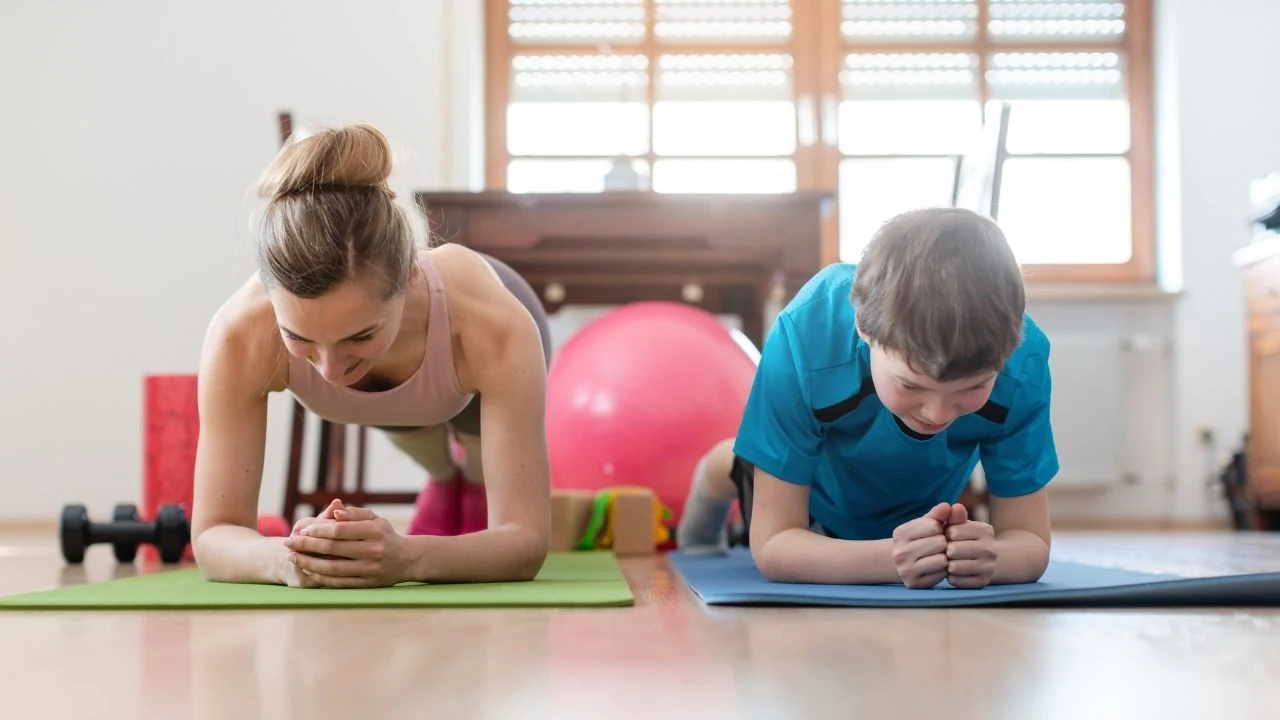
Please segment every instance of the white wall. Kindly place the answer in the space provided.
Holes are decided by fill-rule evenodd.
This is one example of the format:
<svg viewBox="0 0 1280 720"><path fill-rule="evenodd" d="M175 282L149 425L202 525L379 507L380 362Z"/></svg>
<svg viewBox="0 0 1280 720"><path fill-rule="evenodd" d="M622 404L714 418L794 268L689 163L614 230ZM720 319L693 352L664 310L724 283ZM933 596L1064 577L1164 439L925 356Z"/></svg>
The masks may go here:
<svg viewBox="0 0 1280 720"><path fill-rule="evenodd" d="M1173 299L1153 293L1149 296L1126 299L1051 299L1032 295L1027 308L1052 341L1051 362L1054 373L1054 428L1062 471L1051 487L1053 513L1058 522L1111 522L1167 517L1173 512L1176 475L1169 449L1173 430Z"/></svg>
<svg viewBox="0 0 1280 720"><path fill-rule="evenodd" d="M277 148L275 112L291 109L300 123L368 120L386 129L405 155L393 183L405 198L416 188L479 188L482 184L482 20L479 0L361 3L239 0L182 8L152 0L103 4L18 0L0 4L0 136L6 140L0 175L0 321L7 337L0 359L0 446L6 490L0 518L51 519L64 501L86 501L100 514L116 501L137 499L141 480L141 379L146 372L194 372L206 319L225 295L253 270L246 224L254 206L247 189ZM1066 494L1054 501L1063 514L1081 517L1207 517L1223 512L1202 493L1206 464L1218 460L1196 442L1201 426L1214 431L1220 455L1238 444L1246 420L1242 297L1230 252L1248 240L1246 186L1257 175L1280 168L1280 93L1270 92L1280 57L1270 29L1280 22L1280 4L1265 0L1156 0L1159 230L1165 280L1184 294L1174 299L1115 302L1034 301L1031 309L1052 334L1104 326L1173 339L1168 402L1151 407L1151 422L1166 422L1168 442L1145 450L1141 482L1098 494ZM278 507L287 407L275 402L263 508ZM420 474L385 448L375 433L374 485L413 487ZM557 319L557 342L588 314Z"/></svg>
<svg viewBox="0 0 1280 720"><path fill-rule="evenodd" d="M1232 265L1231 252L1249 241L1247 188L1250 181L1280 167L1280 93L1276 89L1276 72L1280 65L1280 46L1275 42L1274 29L1280 22L1280 4L1270 0L1160 0L1157 8L1161 28L1169 35L1169 44L1161 59L1163 68L1176 73L1176 83L1161 116L1177 115L1179 134L1160 147L1176 156L1160 180L1180 183L1181 203L1171 208L1166 231L1180 241L1183 300L1176 306L1175 329L1178 339L1176 390L1177 428L1173 450L1180 472L1177 514L1193 517L1202 503L1195 448L1200 427L1212 430L1222 452L1238 446L1247 421L1247 374L1243 296L1240 269Z"/></svg>
<svg viewBox="0 0 1280 720"><path fill-rule="evenodd" d="M17 0L0 4L0 240L0 323L5 338L0 356L0 456L4 481L0 518L52 519L63 502L86 501L95 515L109 514L111 504L140 498L142 458L142 377L149 372L195 372L206 322L220 301L254 271L247 224L255 204L248 188L278 149L277 111L292 110L298 124L367 120L386 130L404 156L392 183L404 199L417 187L445 187L467 173L443 135L450 93L467 90L444 81L451 64L441 1L428 2L301 0L234 0L197 4L136 0L109 3ZM286 405L274 403L264 508L279 508ZM397 464L384 482L416 484L421 478ZM382 452L379 463L397 462Z"/></svg>
<svg viewBox="0 0 1280 720"><path fill-rule="evenodd" d="M1247 192L1249 181L1280 168L1280 92L1274 91L1280 51L1271 30L1280 20L1280 4L1270 0L1154 0L1157 139L1157 226L1162 284L1177 297L1133 303L1032 303L1050 331L1071 332L1092 323L1172 338L1170 396L1163 402L1144 403L1148 413L1128 430L1138 436L1147 434L1145 423L1160 425L1168 437L1163 446L1136 457L1139 481L1097 493L1060 492L1054 502L1057 516L1087 520L1114 518L1194 520L1224 520L1227 510L1208 485L1227 455L1240 447L1247 423L1247 374L1243 295L1240 269L1232 264L1231 252L1249 241ZM1201 430L1212 433L1212 444L1201 443Z"/></svg>

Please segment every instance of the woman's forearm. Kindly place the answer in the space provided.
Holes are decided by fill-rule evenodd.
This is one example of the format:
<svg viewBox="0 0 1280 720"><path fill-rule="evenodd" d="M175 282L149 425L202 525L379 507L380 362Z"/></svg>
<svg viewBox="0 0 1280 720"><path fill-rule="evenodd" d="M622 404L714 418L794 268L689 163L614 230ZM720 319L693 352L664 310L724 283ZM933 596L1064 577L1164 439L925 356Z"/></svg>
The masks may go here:
<svg viewBox="0 0 1280 720"><path fill-rule="evenodd" d="M1049 556L1049 546L1040 536L1026 530L1014 529L996 534L996 565L990 584L1030 583L1039 580L1047 567Z"/></svg>
<svg viewBox="0 0 1280 720"><path fill-rule="evenodd" d="M286 584L283 568L288 561L289 551L283 546L283 537L264 537L254 530L236 525L217 525L204 530L193 541L194 553L198 564L205 577L212 581L269 584Z"/></svg>
<svg viewBox="0 0 1280 720"><path fill-rule="evenodd" d="M792 528L779 532L768 539L760 549L753 548L753 556L763 575L772 582L838 584L875 584L900 582L901 578L893 564L891 539L860 541L834 539L808 530Z"/></svg>
<svg viewBox="0 0 1280 720"><path fill-rule="evenodd" d="M532 580L538 573L546 559L548 548L547 536L519 526L509 525L458 536L405 535L410 559L409 580L434 583L481 582L510 582Z"/></svg>

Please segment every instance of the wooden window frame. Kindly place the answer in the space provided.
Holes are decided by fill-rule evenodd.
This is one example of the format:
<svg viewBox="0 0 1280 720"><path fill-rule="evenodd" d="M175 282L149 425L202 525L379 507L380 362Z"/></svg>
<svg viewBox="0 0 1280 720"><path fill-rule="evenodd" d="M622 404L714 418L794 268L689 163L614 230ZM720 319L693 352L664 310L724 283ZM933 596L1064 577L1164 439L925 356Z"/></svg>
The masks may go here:
<svg viewBox="0 0 1280 720"><path fill-rule="evenodd" d="M835 110L841 96L838 69L845 53L852 51L889 52L963 52L976 54L980 105L986 105L986 66L990 52L1038 52L1116 51L1125 56L1126 99L1129 107L1130 139L1128 152L1114 156L1127 158L1130 170L1131 259L1124 264L1025 264L1029 284L1083 283L1153 285L1156 280L1152 18L1152 0L1126 0L1126 33L1120 41L996 42L987 37L987 0L979 0L975 39L969 41L856 44L845 39L839 31L816 32L814 27L839 28L843 4L838 0L792 0L792 39L785 43L680 43L679 53L791 53L793 60L793 94L796 105L796 150L792 155L759 157L789 157L795 162L797 191L822 190L838 195L838 175L841 159ZM509 156L506 145L510 62L516 53L587 54L587 46L545 44L528 47L513 45L507 34L508 0L485 0L485 187L505 191ZM657 58L663 51L654 35L656 0L645 0L645 34L641 40L613 45L615 50L646 55L649 59L646 101L650 115L649 134L653 133L652 115L657 93ZM839 261L839 203L823 229L822 264ZM645 154L637 158L648 162L651 174L656 160L674 158L655 154L651 141Z"/></svg>

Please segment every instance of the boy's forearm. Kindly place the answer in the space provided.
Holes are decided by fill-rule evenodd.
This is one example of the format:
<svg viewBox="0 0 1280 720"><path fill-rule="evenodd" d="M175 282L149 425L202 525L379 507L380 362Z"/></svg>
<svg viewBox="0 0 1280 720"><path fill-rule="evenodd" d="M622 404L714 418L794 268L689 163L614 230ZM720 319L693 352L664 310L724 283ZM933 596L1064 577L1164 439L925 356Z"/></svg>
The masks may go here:
<svg viewBox="0 0 1280 720"><path fill-rule="evenodd" d="M1049 555L1049 546L1040 536L1025 530L1007 530L996 535L996 565L991 584L1027 583L1037 581L1042 575L1047 566Z"/></svg>
<svg viewBox="0 0 1280 720"><path fill-rule="evenodd" d="M892 540L853 541L830 538L805 529L788 529L774 535L760 548L752 548L753 556L763 575L772 582L835 584L882 584L902 581L892 560Z"/></svg>

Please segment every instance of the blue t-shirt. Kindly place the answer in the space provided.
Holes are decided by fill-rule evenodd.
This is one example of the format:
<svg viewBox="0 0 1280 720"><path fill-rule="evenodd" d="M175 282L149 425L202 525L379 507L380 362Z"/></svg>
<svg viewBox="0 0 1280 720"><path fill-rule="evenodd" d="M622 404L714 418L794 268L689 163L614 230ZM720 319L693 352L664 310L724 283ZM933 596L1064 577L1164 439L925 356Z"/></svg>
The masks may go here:
<svg viewBox="0 0 1280 720"><path fill-rule="evenodd" d="M767 338L734 445L735 455L784 481L810 486L810 519L836 538L875 539L890 537L897 525L922 516L938 502L956 502L980 459L991 495L1005 497L1023 496L1044 487L1059 470L1050 422L1049 341L1028 315L1024 320L1024 338L997 377L987 404L976 412L958 418L942 432L925 438L907 431L877 397L870 370L869 347L855 332L855 314L850 297L856 266L836 263L813 276L779 315Z"/></svg>

